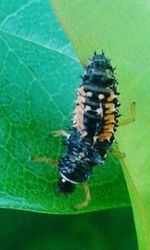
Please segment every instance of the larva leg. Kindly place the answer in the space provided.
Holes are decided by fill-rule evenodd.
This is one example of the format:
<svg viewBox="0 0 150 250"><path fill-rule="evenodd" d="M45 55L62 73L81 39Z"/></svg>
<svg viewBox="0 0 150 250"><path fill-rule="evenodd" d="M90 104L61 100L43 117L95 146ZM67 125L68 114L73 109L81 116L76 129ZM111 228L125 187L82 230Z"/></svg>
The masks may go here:
<svg viewBox="0 0 150 250"><path fill-rule="evenodd" d="M131 104L131 112L130 117L126 119L119 122L119 124L120 126L129 124L135 121L136 115L136 104L137 103L133 102Z"/></svg>
<svg viewBox="0 0 150 250"><path fill-rule="evenodd" d="M58 164L58 162L59 161L55 160L49 158L43 157L34 157L29 159L32 161L37 162L41 162L54 165Z"/></svg>
<svg viewBox="0 0 150 250"><path fill-rule="evenodd" d="M69 137L69 134L63 130L55 130L57 131L53 131L52 134L54 137L58 137L61 136L65 137Z"/></svg>
<svg viewBox="0 0 150 250"><path fill-rule="evenodd" d="M112 156L116 157L121 158L121 159L125 157L125 153L123 153L119 151L108 151L107 154L108 156Z"/></svg>
<svg viewBox="0 0 150 250"><path fill-rule="evenodd" d="M79 210L80 209L87 206L91 199L90 191L89 186L87 182L86 182L82 184L85 195L85 200L82 202L78 204L74 207L75 210Z"/></svg>

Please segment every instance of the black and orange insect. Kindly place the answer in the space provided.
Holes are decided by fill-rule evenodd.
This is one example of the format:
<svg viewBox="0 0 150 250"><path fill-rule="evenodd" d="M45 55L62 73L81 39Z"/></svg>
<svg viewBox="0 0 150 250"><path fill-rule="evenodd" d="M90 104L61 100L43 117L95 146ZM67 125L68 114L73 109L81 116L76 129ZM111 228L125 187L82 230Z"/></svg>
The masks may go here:
<svg viewBox="0 0 150 250"><path fill-rule="evenodd" d="M115 76L115 70L112 66L109 59L105 55L104 53L98 54L95 53L88 61L85 72L78 90L76 102L76 108L74 112L73 124L69 134L62 130L53 132L55 136L62 136L66 137L66 155L61 158L58 162L58 169L60 177L58 183L59 193L68 194L73 192L77 184L82 184L85 192L86 199L75 207L77 210L87 205L91 199L90 192L87 182L92 172L93 168L97 165L104 165L108 152L112 155L123 157L123 154L119 152L109 152L114 139L114 135L119 123L118 119L120 115L118 109L119 105L118 97L119 93L118 88L118 83ZM122 124L126 124L134 120L135 114L135 103L131 104L132 117L122 122ZM44 161L48 163L54 163L55 161L50 159L37 157L39 158L33 158L34 161Z"/></svg>

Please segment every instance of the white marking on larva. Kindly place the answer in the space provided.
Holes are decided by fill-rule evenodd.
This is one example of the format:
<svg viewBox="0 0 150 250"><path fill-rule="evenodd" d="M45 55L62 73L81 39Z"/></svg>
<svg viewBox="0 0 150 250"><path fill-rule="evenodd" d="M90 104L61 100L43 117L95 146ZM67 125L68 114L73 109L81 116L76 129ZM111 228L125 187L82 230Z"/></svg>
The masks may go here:
<svg viewBox="0 0 150 250"><path fill-rule="evenodd" d="M86 104L84 111L87 112L85 111L90 111L91 109L91 107L87 105Z"/></svg>
<svg viewBox="0 0 150 250"><path fill-rule="evenodd" d="M110 74L110 70L108 69L106 69L106 73L109 75Z"/></svg>
<svg viewBox="0 0 150 250"><path fill-rule="evenodd" d="M86 153L82 152L79 154L80 158L82 158L86 155L84 154Z"/></svg>
<svg viewBox="0 0 150 250"><path fill-rule="evenodd" d="M84 94L88 97L92 97L92 92L87 92Z"/></svg>
<svg viewBox="0 0 150 250"><path fill-rule="evenodd" d="M84 131L81 135L81 138L85 137L88 133L86 132L88 131Z"/></svg>
<svg viewBox="0 0 150 250"><path fill-rule="evenodd" d="M104 95L103 94L99 94L98 97L100 100L104 99Z"/></svg>
<svg viewBox="0 0 150 250"><path fill-rule="evenodd" d="M94 142L96 142L98 138L98 136L94 136L93 138Z"/></svg>
<svg viewBox="0 0 150 250"><path fill-rule="evenodd" d="M77 184L79 183L69 179L61 173L61 176L63 180L62 179L63 182L68 181L69 181L70 183Z"/></svg>
<svg viewBox="0 0 150 250"><path fill-rule="evenodd" d="M101 106L100 108L96 109L97 114L100 115L100 113L102 117L103 115L103 110Z"/></svg>
<svg viewBox="0 0 150 250"><path fill-rule="evenodd" d="M78 114L80 112L82 115L84 111L82 107L78 106L77 107L75 110L75 114Z"/></svg>

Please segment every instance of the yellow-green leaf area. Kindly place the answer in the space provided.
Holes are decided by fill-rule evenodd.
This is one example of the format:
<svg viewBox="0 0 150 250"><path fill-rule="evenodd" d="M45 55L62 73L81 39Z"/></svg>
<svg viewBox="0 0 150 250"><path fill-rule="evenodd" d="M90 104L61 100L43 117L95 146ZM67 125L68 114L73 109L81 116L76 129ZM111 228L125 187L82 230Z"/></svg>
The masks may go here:
<svg viewBox="0 0 150 250"><path fill-rule="evenodd" d="M71 1L63 0L61 2L57 0L53 0L53 5L56 13L64 29L77 51L83 65L94 50L101 51L102 48L105 53L111 57L113 63L117 68L117 75L121 94L120 97L121 106L120 111L122 115L122 119L130 116L130 104L133 100L136 101L136 121L129 125L119 128L119 132L117 138L119 144L120 150L126 154L122 167L128 187L133 208L139 243L139 249L145 250L150 249L150 193L149 189L150 185L149 140L149 126L150 122L149 109L149 94L150 90L149 75L150 56L149 49L149 43L150 37L149 33L150 21L150 10L148 1L125 1L121 0L109 1L103 1L99 0L89 1L85 0L83 1L75 0Z"/></svg>

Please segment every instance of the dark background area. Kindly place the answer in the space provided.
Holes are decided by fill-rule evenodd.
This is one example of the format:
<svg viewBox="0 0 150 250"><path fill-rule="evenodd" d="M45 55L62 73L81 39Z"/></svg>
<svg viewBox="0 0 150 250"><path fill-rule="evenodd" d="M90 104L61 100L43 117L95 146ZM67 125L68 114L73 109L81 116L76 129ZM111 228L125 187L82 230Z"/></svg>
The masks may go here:
<svg viewBox="0 0 150 250"><path fill-rule="evenodd" d="M0 250L10 250L14 249L21 250L60 250L85 250L96 250L100 249L105 250L138 250L137 246L136 235L132 212L131 208L122 208L118 209L112 209L93 213L77 215L50 215L27 212L21 211L0 209Z"/></svg>

